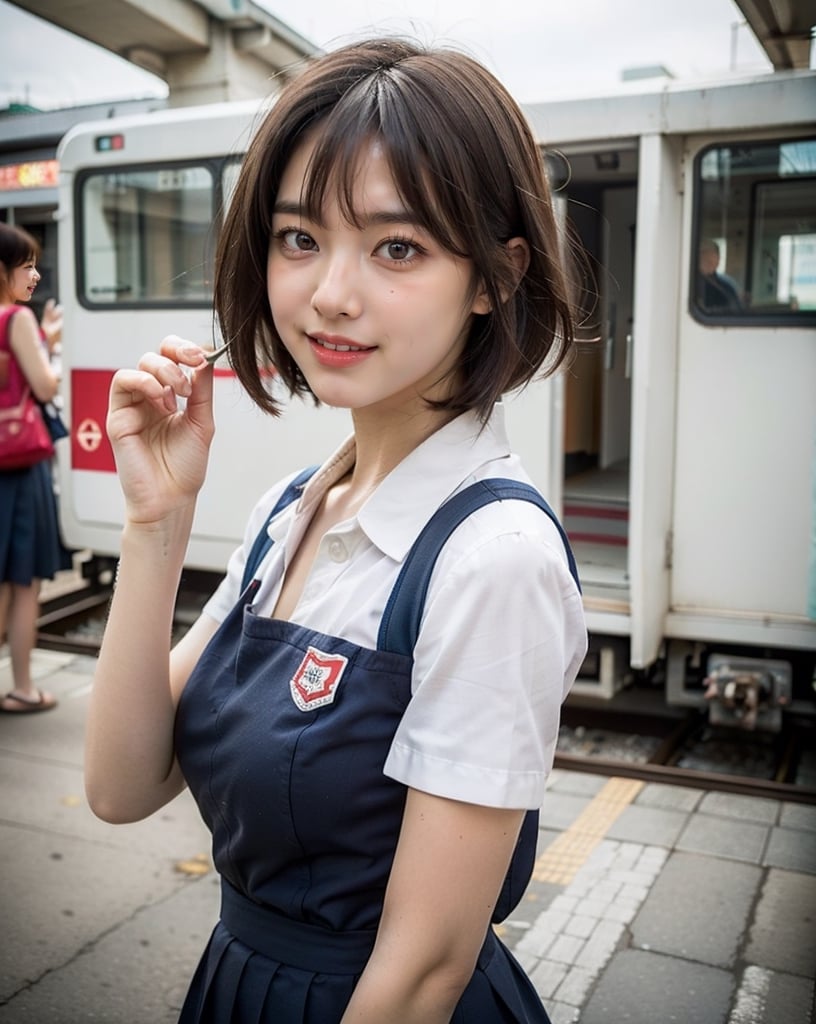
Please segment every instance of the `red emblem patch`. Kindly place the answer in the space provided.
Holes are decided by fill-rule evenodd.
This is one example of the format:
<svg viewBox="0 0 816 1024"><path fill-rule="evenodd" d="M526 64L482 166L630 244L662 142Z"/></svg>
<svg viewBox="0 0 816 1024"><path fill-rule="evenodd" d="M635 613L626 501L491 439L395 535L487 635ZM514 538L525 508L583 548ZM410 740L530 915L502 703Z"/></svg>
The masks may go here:
<svg viewBox="0 0 816 1024"><path fill-rule="evenodd" d="M306 712L325 706L333 702L337 688L348 661L346 656L334 654L326 654L310 646L305 656L290 682L290 692L295 703L300 710Z"/></svg>

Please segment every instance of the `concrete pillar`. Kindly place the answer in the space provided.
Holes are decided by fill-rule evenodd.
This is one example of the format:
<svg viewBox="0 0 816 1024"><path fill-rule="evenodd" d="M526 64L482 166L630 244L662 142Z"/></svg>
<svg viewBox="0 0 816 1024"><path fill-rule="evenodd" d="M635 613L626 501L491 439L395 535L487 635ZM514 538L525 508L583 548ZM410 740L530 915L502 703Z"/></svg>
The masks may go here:
<svg viewBox="0 0 816 1024"><path fill-rule="evenodd" d="M253 55L251 46L253 30L233 30L223 23L210 19L210 48L204 52L188 52L164 57L164 76L169 88L169 105L174 106L199 105L208 103L265 97L279 91L280 77L268 62Z"/></svg>

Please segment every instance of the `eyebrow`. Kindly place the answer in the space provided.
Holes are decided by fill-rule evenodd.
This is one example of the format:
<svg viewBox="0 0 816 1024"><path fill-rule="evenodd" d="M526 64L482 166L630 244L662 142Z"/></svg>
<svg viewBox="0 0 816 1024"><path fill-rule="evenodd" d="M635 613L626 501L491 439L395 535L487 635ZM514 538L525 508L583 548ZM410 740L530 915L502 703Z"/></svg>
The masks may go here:
<svg viewBox="0 0 816 1024"><path fill-rule="evenodd" d="M401 207L391 210L379 210L354 215L363 227L399 223L409 223L419 225L420 221L410 210ZM273 215L277 214L294 216L303 219L313 219L306 207L299 202L284 199L276 201L273 210Z"/></svg>

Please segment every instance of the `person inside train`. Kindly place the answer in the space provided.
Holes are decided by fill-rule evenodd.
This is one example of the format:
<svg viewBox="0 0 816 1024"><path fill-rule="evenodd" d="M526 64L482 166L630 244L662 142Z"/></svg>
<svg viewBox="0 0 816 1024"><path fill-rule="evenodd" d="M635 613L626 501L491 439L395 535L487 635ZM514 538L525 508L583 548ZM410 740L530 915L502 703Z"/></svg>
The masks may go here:
<svg viewBox="0 0 816 1024"><path fill-rule="evenodd" d="M56 697L34 686L30 661L35 638L41 580L52 578L59 569L65 568L65 552L60 540L50 459L44 459L24 468L0 469L0 636L8 640L13 686L0 700L0 712L16 714L49 710L57 705ZM36 267L40 249L35 239L20 227L0 223L0 352L8 353L1 406L5 409L20 402L26 387L39 402L50 402L57 394L59 379L49 360L49 351L61 334L61 316L54 306L47 306L41 331L34 313L23 304L29 302L41 278Z"/></svg>
<svg viewBox="0 0 816 1024"><path fill-rule="evenodd" d="M737 284L733 279L719 271L720 257L720 247L715 241L708 239L701 243L699 251L697 290L697 300L702 309L706 312L718 314L736 313L744 308Z"/></svg>
<svg viewBox="0 0 816 1024"><path fill-rule="evenodd" d="M580 589L566 538L508 443L500 398L572 356L574 311L540 152L516 103L490 72L462 53L380 38L347 46L318 58L282 91L250 144L219 243L214 303L232 367L256 405L270 414L281 410L269 387L271 366L293 395L350 410L354 430L310 477L296 466L259 501L223 581L192 628L170 651L174 601L213 435L213 375L201 346L172 335L112 380L107 427L126 504L118 573L89 706L85 766L87 799L107 822L133 822L154 813L188 785L213 836L213 859L221 877L221 914L187 993L182 1022L476 1024L550 1019L532 983L490 926L515 906L531 876L540 805L557 738L560 706L583 660L587 640ZM257 444L248 422L244 444Z"/></svg>

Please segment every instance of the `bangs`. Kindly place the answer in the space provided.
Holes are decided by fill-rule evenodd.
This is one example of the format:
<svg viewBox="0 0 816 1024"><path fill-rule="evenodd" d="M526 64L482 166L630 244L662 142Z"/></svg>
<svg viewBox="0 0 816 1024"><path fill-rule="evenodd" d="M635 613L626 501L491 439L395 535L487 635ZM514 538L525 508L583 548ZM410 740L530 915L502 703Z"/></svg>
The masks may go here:
<svg viewBox="0 0 816 1024"><path fill-rule="evenodd" d="M356 227L363 227L363 212L355 208L354 185L369 148L375 142L382 147L407 218L424 229L444 248L458 257L467 258L462 233L456 226L463 224L457 212L466 197L450 183L457 178L428 141L428 124L437 120L428 109L417 111L413 103L406 103L401 94L411 81L396 68L385 68L352 87L335 107L313 126L318 138L306 173L301 201L304 210L309 218L321 224L327 196L335 197L344 218ZM437 130L445 130L440 120Z"/></svg>

